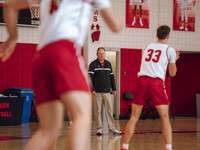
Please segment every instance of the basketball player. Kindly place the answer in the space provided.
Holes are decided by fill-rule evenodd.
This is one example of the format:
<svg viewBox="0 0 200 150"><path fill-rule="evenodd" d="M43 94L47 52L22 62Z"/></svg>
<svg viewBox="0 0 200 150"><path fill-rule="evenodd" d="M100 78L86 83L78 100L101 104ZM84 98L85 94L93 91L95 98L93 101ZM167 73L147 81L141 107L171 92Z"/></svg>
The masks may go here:
<svg viewBox="0 0 200 150"><path fill-rule="evenodd" d="M133 19L132 26L134 26L136 22L136 14L137 6L139 6L140 12L140 18L139 22L141 26L143 26L142 17L142 0L133 0L134 1L134 15ZM133 4L132 0L131 0L130 1L130 5L133 5Z"/></svg>
<svg viewBox="0 0 200 150"><path fill-rule="evenodd" d="M172 150L172 131L168 113L169 111L169 103L164 83L166 72L167 67L169 63L169 72L171 76L175 76L177 71L176 62L179 58L179 52L174 49L175 48L170 47L166 44L169 38L170 28L167 26L160 26L157 30L157 36L158 40L157 42L148 44L142 51L142 60L139 73L138 74L138 79L134 97L132 105L132 113L130 119L127 124L125 129L125 133L123 141L123 150L128 150L130 141L133 134L134 134L135 126L139 118L143 105L145 105L147 97L151 97L152 100L160 116L162 124L162 132L164 140L166 150Z"/></svg>
<svg viewBox="0 0 200 150"><path fill-rule="evenodd" d="M181 0L181 21L182 23L180 28L178 29L182 29L181 30L185 28L185 31L188 31L187 25L188 23L188 0ZM180 0L177 0L178 3ZM184 21L184 17L185 19L185 24Z"/></svg>
<svg viewBox="0 0 200 150"><path fill-rule="evenodd" d="M50 149L55 142L60 132L63 121L63 105L70 111L73 119L73 123L69 133L68 146L68 150L84 150L88 149L90 136L91 116L91 97L87 81L87 71L80 51L84 41L89 24L92 18L93 6L95 3L105 21L112 31L117 32L121 29L121 21L113 13L109 0L41 0L41 17L42 23L41 25L39 43L37 48L38 52L33 63L33 85L36 98L37 112L39 120L39 129L33 136L28 143L25 149L28 150L45 150ZM23 8L38 2L38 0L7 0L4 5L4 19L6 23L7 29L9 35L6 41L0 46L0 56L2 61L6 61L13 52L17 41L17 34L16 21L19 9Z"/></svg>

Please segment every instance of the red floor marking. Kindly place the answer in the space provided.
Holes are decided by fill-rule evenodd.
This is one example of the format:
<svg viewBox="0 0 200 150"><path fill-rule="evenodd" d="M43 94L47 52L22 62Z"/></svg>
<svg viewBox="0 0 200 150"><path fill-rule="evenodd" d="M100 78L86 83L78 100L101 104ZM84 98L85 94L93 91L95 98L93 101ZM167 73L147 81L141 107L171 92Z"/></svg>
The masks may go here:
<svg viewBox="0 0 200 150"><path fill-rule="evenodd" d="M25 137L11 136L0 136L0 141L11 140L18 140L25 139L29 139L31 137Z"/></svg>

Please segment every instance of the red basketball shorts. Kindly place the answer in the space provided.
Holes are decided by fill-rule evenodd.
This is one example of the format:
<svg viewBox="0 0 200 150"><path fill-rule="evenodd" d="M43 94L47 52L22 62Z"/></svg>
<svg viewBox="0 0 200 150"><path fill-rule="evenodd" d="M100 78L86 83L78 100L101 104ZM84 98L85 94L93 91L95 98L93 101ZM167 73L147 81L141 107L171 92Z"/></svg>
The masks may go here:
<svg viewBox="0 0 200 150"><path fill-rule="evenodd" d="M150 97L154 105L168 105L169 103L168 98L165 87L164 83L161 79L157 78L153 78L146 76L143 76L139 77L137 82L136 89L134 95L133 103L136 104L141 105L145 105L146 103L147 98Z"/></svg>
<svg viewBox="0 0 200 150"><path fill-rule="evenodd" d="M77 52L74 48L74 44L66 40L61 40L52 43L46 46L39 51L36 55L34 59L33 66L33 87L36 99L36 105L60 99L60 95L66 92L73 91L84 91L89 92L88 79L88 73L85 67L85 64L82 56L77 56Z"/></svg>

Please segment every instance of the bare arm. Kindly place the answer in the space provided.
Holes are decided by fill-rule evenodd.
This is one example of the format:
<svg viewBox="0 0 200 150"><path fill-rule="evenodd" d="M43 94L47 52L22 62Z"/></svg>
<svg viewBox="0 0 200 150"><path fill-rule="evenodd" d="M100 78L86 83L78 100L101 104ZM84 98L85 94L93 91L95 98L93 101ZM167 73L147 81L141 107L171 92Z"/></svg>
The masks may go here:
<svg viewBox="0 0 200 150"><path fill-rule="evenodd" d="M119 17L117 15L116 17L112 9L113 8L106 8L100 11L102 16L110 29L114 32L119 32L122 28L122 23Z"/></svg>
<svg viewBox="0 0 200 150"><path fill-rule="evenodd" d="M169 63L169 73L171 77L174 77L176 74L177 70L176 63Z"/></svg>
<svg viewBox="0 0 200 150"><path fill-rule="evenodd" d="M180 56L180 53L177 49L176 51L176 58L175 63L169 63L169 73L171 77L174 77L175 76L177 71L176 62L178 60Z"/></svg>
<svg viewBox="0 0 200 150"><path fill-rule="evenodd" d="M5 21L8 34L8 38L7 39L0 47L0 56L3 62L7 60L11 55L13 52L16 45L17 39L17 34L16 21L18 17L18 13L19 9L21 9L28 6L28 4L27 0L7 0L4 4L3 10L4 20Z"/></svg>

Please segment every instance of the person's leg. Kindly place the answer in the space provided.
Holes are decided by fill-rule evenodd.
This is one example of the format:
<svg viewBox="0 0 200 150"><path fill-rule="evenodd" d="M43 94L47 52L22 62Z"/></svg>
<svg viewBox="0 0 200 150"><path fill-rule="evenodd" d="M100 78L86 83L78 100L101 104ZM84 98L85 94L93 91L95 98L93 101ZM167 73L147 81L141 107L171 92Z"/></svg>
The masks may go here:
<svg viewBox="0 0 200 150"><path fill-rule="evenodd" d="M140 25L143 26L142 17L142 5L140 5Z"/></svg>
<svg viewBox="0 0 200 150"><path fill-rule="evenodd" d="M137 5L138 4L134 5L134 17L136 17Z"/></svg>
<svg viewBox="0 0 200 150"><path fill-rule="evenodd" d="M123 145L126 144L128 144L130 142L131 138L134 133L135 129L135 126L140 116L142 109L143 105L132 104L132 111L130 119L127 124L125 130L125 132L123 140Z"/></svg>
<svg viewBox="0 0 200 150"><path fill-rule="evenodd" d="M142 5L139 6L140 10L140 19L142 16Z"/></svg>
<svg viewBox="0 0 200 150"><path fill-rule="evenodd" d="M97 126L98 131L99 129L102 130L102 125L103 127L102 122L101 113L102 109L101 111L102 107L102 94L100 93L95 93L97 94L93 96L93 98L94 102L93 100L94 106L94 113Z"/></svg>
<svg viewBox="0 0 200 150"><path fill-rule="evenodd" d="M187 25L188 23L188 13L187 9L183 10L185 11L185 31L188 31Z"/></svg>
<svg viewBox="0 0 200 150"><path fill-rule="evenodd" d="M134 5L134 13L132 25L134 26L136 22L136 15L137 5Z"/></svg>
<svg viewBox="0 0 200 150"><path fill-rule="evenodd" d="M149 95L151 98L152 102L155 106L160 116L162 124L162 132L164 140L165 145L167 145L167 147L169 147L169 144L171 148L166 148L166 150L170 150L172 149L172 131L169 119L169 101L166 90L166 87L164 83L161 79L157 78L150 78L149 82L148 83Z"/></svg>
<svg viewBox="0 0 200 150"><path fill-rule="evenodd" d="M115 130L114 122L113 117L113 110L112 105L111 94L109 93L104 93L103 96L103 103L105 108L106 116L108 123L109 130Z"/></svg>
<svg viewBox="0 0 200 150"><path fill-rule="evenodd" d="M161 119L162 127L162 131L164 142L165 145L170 144L172 144L172 130L169 118L169 105L157 105L156 108L157 109Z"/></svg>
<svg viewBox="0 0 200 150"><path fill-rule="evenodd" d="M73 123L71 128L69 134L67 142L68 142L68 146L67 149L72 150L87 150L89 146L90 137L91 119L91 96L88 92L80 91L70 91L72 92L67 92L62 94L61 97L61 99L64 103L66 107L71 113L71 115L73 119Z"/></svg>
<svg viewBox="0 0 200 150"><path fill-rule="evenodd" d="M182 29L180 30L184 29L184 11L185 10L181 9L181 27L178 29Z"/></svg>
<svg viewBox="0 0 200 150"><path fill-rule="evenodd" d="M39 121L39 129L33 136L28 143L25 148L25 150L49 150L54 143L55 143L58 136L60 132L62 126L63 120L63 104L59 101L54 101L50 102L44 103L38 106L37 107L36 109Z"/></svg>
<svg viewBox="0 0 200 150"><path fill-rule="evenodd" d="M184 22L184 9L181 9L181 21Z"/></svg>

